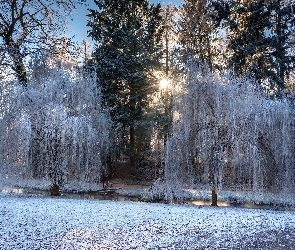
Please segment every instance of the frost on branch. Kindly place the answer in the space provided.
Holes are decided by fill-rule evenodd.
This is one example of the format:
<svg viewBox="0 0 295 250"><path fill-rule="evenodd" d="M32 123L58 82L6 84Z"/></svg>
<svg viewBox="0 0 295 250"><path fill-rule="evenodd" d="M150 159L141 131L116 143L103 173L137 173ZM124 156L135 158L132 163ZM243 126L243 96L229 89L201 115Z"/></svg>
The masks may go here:
<svg viewBox="0 0 295 250"><path fill-rule="evenodd" d="M103 158L109 147L109 136L110 122L108 116L102 112L100 105L100 93L96 86L95 80L88 76L82 75L76 72L68 72L62 69L51 68L45 70L41 67L38 72L32 75L28 88L23 88L13 83L1 85L0 106L0 136L1 140L0 151L1 179L16 180L31 178L48 180L52 183L60 185L70 181L93 182L99 180L103 165Z"/></svg>
<svg viewBox="0 0 295 250"><path fill-rule="evenodd" d="M294 128L295 120L294 101L287 98L276 100L269 99L248 79L239 80L228 74L219 75L212 73L204 67L198 67L191 65L188 69L187 74L179 84L182 89L180 98L174 98L173 109L174 118L171 138L167 141L165 162L166 198L181 196L180 190L187 188L246 191L253 191L257 193L264 193L269 192L278 194L289 195L295 191L295 132Z"/></svg>

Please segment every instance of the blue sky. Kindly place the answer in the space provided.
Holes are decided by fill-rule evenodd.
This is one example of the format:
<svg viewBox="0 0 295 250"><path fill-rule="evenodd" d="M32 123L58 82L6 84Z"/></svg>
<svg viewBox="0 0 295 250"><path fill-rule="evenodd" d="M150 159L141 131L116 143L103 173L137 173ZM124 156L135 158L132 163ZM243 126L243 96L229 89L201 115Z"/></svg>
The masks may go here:
<svg viewBox="0 0 295 250"><path fill-rule="evenodd" d="M74 40L80 44L85 37L90 43L92 39L88 38L87 37L87 33L88 27L86 27L87 19L86 15L88 11L86 10L89 8L96 8L96 6L93 0L89 1L89 0L87 2L89 6L88 7L84 6L79 7L79 9L72 15L73 21L69 21L69 27L70 31L68 35L69 35L70 37L75 36ZM180 6L182 2L182 0L168 0L164 1L160 0L151 0L150 2L155 4L159 3L164 4L166 4L170 2L175 5Z"/></svg>

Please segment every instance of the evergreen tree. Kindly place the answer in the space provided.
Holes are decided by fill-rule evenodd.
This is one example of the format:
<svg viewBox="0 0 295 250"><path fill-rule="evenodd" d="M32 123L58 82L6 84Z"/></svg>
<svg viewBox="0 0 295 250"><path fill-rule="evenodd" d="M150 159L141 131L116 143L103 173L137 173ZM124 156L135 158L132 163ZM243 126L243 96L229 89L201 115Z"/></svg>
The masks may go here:
<svg viewBox="0 0 295 250"><path fill-rule="evenodd" d="M173 63L173 52L176 46L177 40L177 20L178 10L176 6L174 6L170 3L162 8L162 17L163 37L164 51L165 71L166 77L168 77L171 70L171 67Z"/></svg>
<svg viewBox="0 0 295 250"><path fill-rule="evenodd" d="M278 91L283 91L286 87L286 83L291 73L294 69L294 62L295 58L294 51L292 53L292 36L295 30L295 5L294 1L288 0L285 1L281 0L274 0L269 2L269 7L271 15L271 21L269 41L269 46L270 48L267 55L270 57L271 65L272 66L269 75L271 78L273 83L277 85Z"/></svg>
<svg viewBox="0 0 295 250"><path fill-rule="evenodd" d="M103 104L109 111L115 126L120 126L124 129L123 138L125 151L130 157L131 168L134 168L136 163L136 157L139 153L136 147L136 143L139 142L136 137L136 129L139 129L144 116L148 102L148 96L158 88L154 71L160 69L161 49L161 30L159 29L161 20L160 11L160 5L155 6L150 4L148 0L97 0L96 3L98 10L90 10L88 25L91 29L88 34L97 42L94 54L96 70L98 78L98 83L101 85Z"/></svg>
<svg viewBox="0 0 295 250"><path fill-rule="evenodd" d="M263 0L249 1L236 1L238 0L226 1L221 0L213 3L215 11L215 21L228 30L228 46L231 55L228 62L230 68L238 75L249 73L253 74L261 87L269 93L275 93L280 95L285 89L285 83L294 66L293 62L295 58L291 53L291 44L290 40L292 32L294 32L294 23L295 19L294 12L294 7L290 1L274 0L267 1Z"/></svg>
<svg viewBox="0 0 295 250"><path fill-rule="evenodd" d="M266 27L269 27L270 22L269 17L269 12L263 1L246 1L242 3L235 3L232 7L231 13L228 24L231 32L229 47L232 51L232 55L229 62L229 66L239 75L246 74L244 73L252 72L258 80L265 78L268 67L270 63L264 52L267 48L267 36L265 32Z"/></svg>
<svg viewBox="0 0 295 250"><path fill-rule="evenodd" d="M199 62L203 62L207 63L212 68L214 54L213 37L214 32L215 33L216 29L211 16L211 1L203 0L184 0L182 8L180 11L179 32L179 42L182 48L182 55L184 55L184 62L192 58L196 58Z"/></svg>
<svg viewBox="0 0 295 250"><path fill-rule="evenodd" d="M154 112L154 116L156 119L158 128L160 128L158 132L158 136L163 140L164 144L169 136L169 131L171 126L172 118L171 108L172 100L171 87L169 82L173 78L173 74L175 73L176 60L175 59L175 53L177 46L177 28L178 8L170 3L162 7L161 16L162 16L161 25L163 33L162 39L163 45L163 73L164 73L161 77L164 84L160 84L160 98L158 98L157 103L163 107L162 113L160 112L161 108L156 108L157 115Z"/></svg>

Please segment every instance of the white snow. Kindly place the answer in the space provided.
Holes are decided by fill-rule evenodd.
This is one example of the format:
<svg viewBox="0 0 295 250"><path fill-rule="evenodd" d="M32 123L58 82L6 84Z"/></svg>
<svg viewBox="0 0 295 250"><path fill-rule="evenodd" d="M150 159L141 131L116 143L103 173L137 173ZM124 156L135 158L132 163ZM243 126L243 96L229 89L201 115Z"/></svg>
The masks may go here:
<svg viewBox="0 0 295 250"><path fill-rule="evenodd" d="M193 206L110 201L56 198L30 197L19 195L0 195L0 250L65 249L295 249L295 212L289 211L254 210L255 209L201 207Z"/></svg>

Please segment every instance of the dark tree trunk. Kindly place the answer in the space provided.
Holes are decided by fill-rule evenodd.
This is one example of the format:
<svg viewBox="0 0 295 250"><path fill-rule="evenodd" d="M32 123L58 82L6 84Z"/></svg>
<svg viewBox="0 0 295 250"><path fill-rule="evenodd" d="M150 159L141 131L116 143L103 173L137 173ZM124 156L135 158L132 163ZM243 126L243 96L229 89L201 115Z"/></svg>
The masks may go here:
<svg viewBox="0 0 295 250"><path fill-rule="evenodd" d="M281 7L281 1L279 0L277 2L277 10L276 8L277 13L277 17L276 24L277 22L276 29L278 42L277 46L278 58L278 77L279 75L278 83L279 91L282 92L285 88L285 69L283 57L284 57L284 46L282 42L281 38L283 34L282 25L282 19L280 5Z"/></svg>
<svg viewBox="0 0 295 250"><path fill-rule="evenodd" d="M136 160L135 153L135 129L132 125L130 128L130 165L131 171L134 171L135 169L135 158Z"/></svg>
<svg viewBox="0 0 295 250"><path fill-rule="evenodd" d="M19 82L19 83L25 87L27 87L27 81L28 83L27 76L27 75L25 67L21 59L19 60L15 63L15 66L16 76Z"/></svg>
<svg viewBox="0 0 295 250"><path fill-rule="evenodd" d="M20 49L17 45L13 45L9 45L9 54L12 59L13 63L13 67L12 68L15 72L16 78L18 79L19 83L25 87L27 87L27 82L28 82L26 69L23 60L23 55L20 50ZM9 44L14 43L9 40L10 42L11 43Z"/></svg>
<svg viewBox="0 0 295 250"><path fill-rule="evenodd" d="M61 195L60 190L60 186L59 188L58 184L53 184L50 188L50 195L53 196L60 196Z"/></svg>
<svg viewBox="0 0 295 250"><path fill-rule="evenodd" d="M214 206L217 206L217 195L214 187L212 190L212 204L210 205Z"/></svg>

